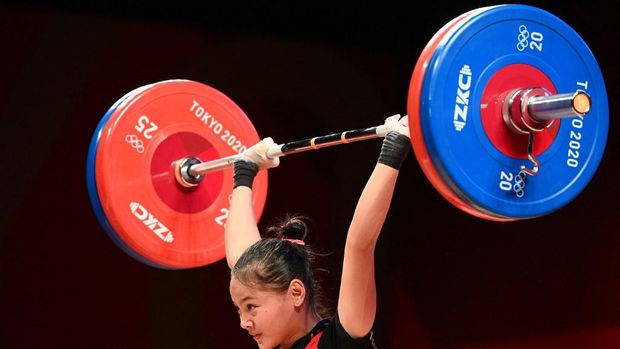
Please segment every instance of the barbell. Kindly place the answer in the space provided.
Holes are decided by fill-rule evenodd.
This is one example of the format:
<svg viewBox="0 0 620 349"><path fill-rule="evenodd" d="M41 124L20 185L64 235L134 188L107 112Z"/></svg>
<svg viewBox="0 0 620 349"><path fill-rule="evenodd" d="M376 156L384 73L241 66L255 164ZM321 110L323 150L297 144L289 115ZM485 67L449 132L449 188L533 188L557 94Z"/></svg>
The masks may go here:
<svg viewBox="0 0 620 349"><path fill-rule="evenodd" d="M586 44L570 26L549 12L526 5L499 5L476 9L454 19L441 28L426 45L413 69L408 96L407 107L413 150L423 172L440 194L460 210L479 218L495 221L512 221L544 216L566 205L582 192L593 176L603 156L608 130L608 107L604 81L596 60ZM90 199L100 224L116 244L134 258L152 266L170 269L199 267L224 258L224 229L233 182L230 165L249 147L260 139L250 120L236 103L214 88L198 82L186 80L168 80L140 87L128 93L111 106L99 123L91 139L87 162L87 183ZM268 151L273 157L384 136L386 130L380 125L275 145ZM267 171L260 171L253 185L253 205L256 217L260 218L265 203L268 184Z"/></svg>

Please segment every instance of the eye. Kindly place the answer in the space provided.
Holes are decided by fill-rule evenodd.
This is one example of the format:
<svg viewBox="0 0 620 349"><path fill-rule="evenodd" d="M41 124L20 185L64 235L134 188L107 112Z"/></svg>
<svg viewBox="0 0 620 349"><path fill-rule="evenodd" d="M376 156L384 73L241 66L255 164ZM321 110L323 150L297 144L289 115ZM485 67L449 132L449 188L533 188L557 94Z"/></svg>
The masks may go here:
<svg viewBox="0 0 620 349"><path fill-rule="evenodd" d="M255 309L256 307L255 305L251 304L247 304L246 307L248 311L251 311Z"/></svg>

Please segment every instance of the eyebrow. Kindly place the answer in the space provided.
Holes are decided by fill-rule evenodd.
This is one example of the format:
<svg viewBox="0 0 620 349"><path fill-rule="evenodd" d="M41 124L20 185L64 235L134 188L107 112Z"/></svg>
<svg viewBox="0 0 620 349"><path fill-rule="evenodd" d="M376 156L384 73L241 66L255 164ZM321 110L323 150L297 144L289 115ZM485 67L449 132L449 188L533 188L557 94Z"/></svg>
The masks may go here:
<svg viewBox="0 0 620 349"><path fill-rule="evenodd" d="M240 301L240 303L242 303L246 301L256 299L252 296L247 296L243 297Z"/></svg>
<svg viewBox="0 0 620 349"><path fill-rule="evenodd" d="M247 296L246 296L241 299L240 298L239 304L241 304L249 300L252 300L256 298L254 297L249 295ZM239 309L238 305L237 304L233 302L233 306L237 309Z"/></svg>

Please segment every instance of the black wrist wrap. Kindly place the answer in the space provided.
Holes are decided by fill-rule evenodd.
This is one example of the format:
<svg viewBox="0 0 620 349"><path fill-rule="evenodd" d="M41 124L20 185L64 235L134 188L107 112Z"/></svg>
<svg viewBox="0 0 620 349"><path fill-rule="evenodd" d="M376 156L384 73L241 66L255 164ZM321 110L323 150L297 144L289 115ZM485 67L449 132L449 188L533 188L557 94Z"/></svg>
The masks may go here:
<svg viewBox="0 0 620 349"><path fill-rule="evenodd" d="M378 162L399 170L411 147L410 139L406 136L394 131L392 131L387 133L384 139L379 157Z"/></svg>
<svg viewBox="0 0 620 349"><path fill-rule="evenodd" d="M242 160L238 160L234 162L234 174L233 178L234 180L233 189L239 186L244 186L252 188L252 184L255 177L258 171L258 166L254 162Z"/></svg>

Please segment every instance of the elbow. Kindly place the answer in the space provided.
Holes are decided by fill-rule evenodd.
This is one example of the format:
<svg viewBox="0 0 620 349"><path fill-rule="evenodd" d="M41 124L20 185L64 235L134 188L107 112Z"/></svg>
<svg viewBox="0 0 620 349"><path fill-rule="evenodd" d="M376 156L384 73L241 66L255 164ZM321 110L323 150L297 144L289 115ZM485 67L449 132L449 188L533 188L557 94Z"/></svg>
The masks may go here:
<svg viewBox="0 0 620 349"><path fill-rule="evenodd" d="M231 251L227 250L226 251L226 259L229 269L233 269L239 257L239 255L237 255Z"/></svg>
<svg viewBox="0 0 620 349"><path fill-rule="evenodd" d="M376 245L377 239L368 239L366 240L359 240L347 241L345 248L345 250L360 256L366 256L370 257L374 256L374 252Z"/></svg>
<svg viewBox="0 0 620 349"><path fill-rule="evenodd" d="M227 258L227 263L230 270L232 270L234 267L235 263L232 261L228 259Z"/></svg>
<svg viewBox="0 0 620 349"><path fill-rule="evenodd" d="M377 243L379 234L377 229L377 232L375 233L368 231L363 234L348 234L345 249L347 249L359 252L374 253L374 250Z"/></svg>

